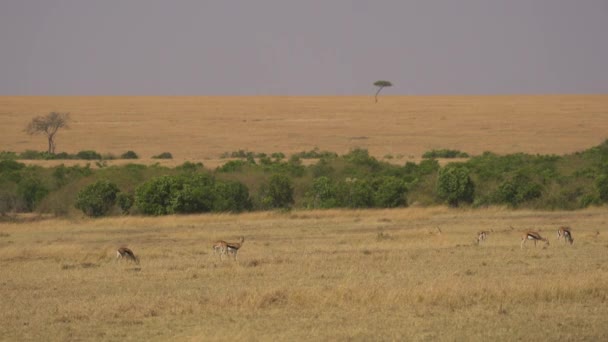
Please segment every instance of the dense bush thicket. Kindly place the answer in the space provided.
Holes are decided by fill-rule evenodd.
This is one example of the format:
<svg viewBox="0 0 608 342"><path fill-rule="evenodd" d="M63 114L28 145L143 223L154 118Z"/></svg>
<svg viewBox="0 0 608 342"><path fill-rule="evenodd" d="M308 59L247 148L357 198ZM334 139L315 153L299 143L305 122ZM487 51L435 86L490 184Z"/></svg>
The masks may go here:
<svg viewBox="0 0 608 342"><path fill-rule="evenodd" d="M584 151L564 156L517 154L501 155L487 152L463 161L442 166L434 159L424 159L419 163L407 162L401 166L377 160L364 149L355 149L344 155L314 150L287 157L281 153L268 154L240 151L233 153L236 158L213 170L205 169L201 163L188 162L173 168L163 167L157 164L148 166L133 164L92 169L88 166L60 166L49 168L25 165L16 160L16 154L8 152L0 153L0 213L37 211L68 215L76 207L92 217L113 214L135 214L158 215L208 212L234 212L283 208L382 208L403 207L410 204L423 205L436 205L444 203L454 206L469 205L475 207L494 205L504 205L515 208L550 209L575 209L608 202L608 141ZM304 166L300 160L312 156L319 157L315 163ZM98 158L93 151L82 151L81 157Z"/></svg>

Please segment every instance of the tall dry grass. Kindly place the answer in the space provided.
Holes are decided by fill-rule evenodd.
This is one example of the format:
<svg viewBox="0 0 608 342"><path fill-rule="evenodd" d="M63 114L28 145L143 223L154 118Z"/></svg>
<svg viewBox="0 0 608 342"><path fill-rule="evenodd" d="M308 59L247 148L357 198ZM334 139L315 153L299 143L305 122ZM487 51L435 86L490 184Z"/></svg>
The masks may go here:
<svg viewBox="0 0 608 342"><path fill-rule="evenodd" d="M42 220L33 223L0 223L0 322L0 336L5 340L223 340L236 338L250 340L489 340L600 340L608 334L608 263L605 208L571 212L508 211L503 209L463 210L441 208L389 210L339 210L231 215L201 215L154 218L135 217L92 220ZM220 262L210 249L216 239L236 240L241 234L247 238L237 261ZM532 228L537 229L552 242L548 248L520 248L520 232ZM128 244L142 260L140 265L114 261L115 247ZM562 224L572 225L575 243L570 247L556 241L555 229ZM478 246L474 241L477 230L493 230L486 242Z"/></svg>

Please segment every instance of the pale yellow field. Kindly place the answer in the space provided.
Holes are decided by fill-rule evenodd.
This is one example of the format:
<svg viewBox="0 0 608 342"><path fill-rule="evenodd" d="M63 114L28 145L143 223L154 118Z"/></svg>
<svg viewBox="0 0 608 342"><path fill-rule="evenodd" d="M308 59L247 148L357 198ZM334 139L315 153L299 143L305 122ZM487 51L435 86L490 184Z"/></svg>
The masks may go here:
<svg viewBox="0 0 608 342"><path fill-rule="evenodd" d="M436 208L389 210L339 211L299 211L288 213L260 213L236 215L205 215L153 218L117 218L77 221L47 220L16 224L0 223L0 339L8 341L123 340L311 340L503 341L510 340L541 341L604 340L608 333L608 237L605 207L573 212L510 211L496 208L475 210ZM237 261L220 261L211 254L211 243L218 238L235 240L241 234L247 238ZM530 246L520 250L520 230L537 227L552 242L548 248ZM141 265L113 261L115 247L127 244L141 257ZM555 229L562 224L572 225L575 243L570 247L556 241ZM478 246L472 242L478 229L494 229L485 244Z"/></svg>
<svg viewBox="0 0 608 342"><path fill-rule="evenodd" d="M421 154L432 149L449 148L477 154L487 151L502 153L522 152L563 154L581 150L600 144L608 137L608 95L572 95L565 96L383 96L376 105L371 97L360 96L354 97L0 97L0 119L1 125L0 149L20 152L27 149L46 150L46 140L40 136L29 137L23 130L32 117L54 111L70 112L73 120L70 129L60 131L57 136L57 150L72 153L89 149L117 155L133 149L147 163L150 157L165 151L173 154L176 160L168 163L172 165L186 160L207 162L214 166L221 154L241 149L264 153L282 152L288 155L315 147L343 154L356 147L366 148L378 159L390 154L401 163L407 160L420 158Z"/></svg>

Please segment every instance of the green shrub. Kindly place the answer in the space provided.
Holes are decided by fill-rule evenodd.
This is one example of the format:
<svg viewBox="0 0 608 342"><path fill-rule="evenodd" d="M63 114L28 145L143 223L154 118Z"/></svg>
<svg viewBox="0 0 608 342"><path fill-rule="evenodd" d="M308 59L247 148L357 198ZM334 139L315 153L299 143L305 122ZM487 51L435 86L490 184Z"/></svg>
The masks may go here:
<svg viewBox="0 0 608 342"><path fill-rule="evenodd" d="M344 159L355 165L360 166L364 166L368 167L373 171L377 171L380 167L380 163L374 157L370 156L368 151L364 149L357 148L352 150L347 154L343 156Z"/></svg>
<svg viewBox="0 0 608 342"><path fill-rule="evenodd" d="M292 155L302 159L319 159L324 158L328 159L337 158L337 154L333 152L325 151L321 151L316 146L313 150L309 151L303 151Z"/></svg>
<svg viewBox="0 0 608 342"><path fill-rule="evenodd" d="M27 150L19 154L19 159L28 160L50 160L55 159L55 155L45 151L43 152L41 151Z"/></svg>
<svg viewBox="0 0 608 342"><path fill-rule="evenodd" d="M139 211L145 214L156 215L163 215L177 213L190 213L209 212L213 207L214 196L213 191L214 179L206 174L193 174L195 175L171 176L163 176L151 179L138 187L135 191L135 204Z"/></svg>
<svg viewBox="0 0 608 342"><path fill-rule="evenodd" d="M135 191L135 205L141 213L152 215L165 215L170 213L174 188L178 187L176 178L172 176L162 176L160 177L154 178L138 186Z"/></svg>
<svg viewBox="0 0 608 342"><path fill-rule="evenodd" d="M0 160L14 160L18 158L18 157L17 153L9 151L0 151Z"/></svg>
<svg viewBox="0 0 608 342"><path fill-rule="evenodd" d="M267 184L263 186L260 192L262 195L262 203L265 207L272 208L287 208L294 204L294 189L291 181L287 176L280 174L276 174L271 176Z"/></svg>
<svg viewBox="0 0 608 342"><path fill-rule="evenodd" d="M164 152L159 154L151 157L154 159L172 159L173 157L171 153L169 152Z"/></svg>
<svg viewBox="0 0 608 342"><path fill-rule="evenodd" d="M41 180L35 177L27 177L22 179L18 184L17 189L17 193L23 202L26 211L30 212L34 210L35 206L49 193L49 189L43 184Z"/></svg>
<svg viewBox="0 0 608 342"><path fill-rule="evenodd" d="M496 199L496 202L509 204L510 206L515 207L526 201L527 201L541 197L542 193L542 189L541 185L534 183L529 177L522 175L518 175L511 179L506 180L499 185L495 195Z"/></svg>
<svg viewBox="0 0 608 342"><path fill-rule="evenodd" d="M188 161L187 161L182 164L176 167L176 169L186 172L190 173L193 172L203 169L204 165L200 162L195 163Z"/></svg>
<svg viewBox="0 0 608 342"><path fill-rule="evenodd" d="M467 158L470 156L466 153L458 150L442 149L438 149L440 150L433 150L425 152L422 156L422 158L430 159L433 158Z"/></svg>
<svg viewBox="0 0 608 342"><path fill-rule="evenodd" d="M366 208L373 207L373 190L369 182L363 179L348 179L345 181L339 183L337 189L340 206L352 208Z"/></svg>
<svg viewBox="0 0 608 342"><path fill-rule="evenodd" d="M240 160L233 160L226 162L224 165L217 167L216 171L226 173L233 172L237 172L242 171L245 165L247 165L246 161Z"/></svg>
<svg viewBox="0 0 608 342"><path fill-rule="evenodd" d="M116 203L120 209L121 209L123 214L129 214L130 210L132 207L134 203L134 195L128 193L120 192L119 194L118 192L116 199Z"/></svg>
<svg viewBox="0 0 608 342"><path fill-rule="evenodd" d="M9 159L0 159L0 173L17 171L21 170L25 168L25 164L15 161L17 160Z"/></svg>
<svg viewBox="0 0 608 342"><path fill-rule="evenodd" d="M101 180L87 186L78 192L75 207L80 210L88 216L94 217L98 217L106 215L114 205L119 191L118 187L113 183L106 180Z"/></svg>
<svg viewBox="0 0 608 342"><path fill-rule="evenodd" d="M123 159L139 159L139 156L133 151L130 150L122 154L120 158Z"/></svg>
<svg viewBox="0 0 608 342"><path fill-rule="evenodd" d="M76 159L89 160L101 160L102 158L101 154L98 153L92 150L85 150L81 151L76 154Z"/></svg>
<svg viewBox="0 0 608 342"><path fill-rule="evenodd" d="M608 175L606 174L602 174L596 178L594 183L597 191L599 195L599 200L602 202L608 202Z"/></svg>
<svg viewBox="0 0 608 342"><path fill-rule="evenodd" d="M280 152L276 152L271 154L271 157L276 160L279 161L285 158L285 154L284 154Z"/></svg>
<svg viewBox="0 0 608 342"><path fill-rule="evenodd" d="M312 185L311 190L307 193L308 201L308 206L311 208L324 208L324 209L336 207L339 205L337 197L335 185L333 183L328 177L324 176L319 177L314 179Z"/></svg>
<svg viewBox="0 0 608 342"><path fill-rule="evenodd" d="M461 202L472 203L474 198L474 191L475 187L469 175L469 171L466 167L460 166L449 165L439 170L439 172L436 191L439 197L447 202L451 206L458 206Z"/></svg>
<svg viewBox="0 0 608 342"><path fill-rule="evenodd" d="M220 212L241 212L246 210L250 210L252 206L248 189L243 183L232 181L227 182L217 182L214 187L213 193L214 191L213 211Z"/></svg>
<svg viewBox="0 0 608 342"><path fill-rule="evenodd" d="M407 202L405 196L406 190L406 186L404 182L396 177L386 176L373 180L373 186L374 190L373 197L374 207L391 208L405 206Z"/></svg>

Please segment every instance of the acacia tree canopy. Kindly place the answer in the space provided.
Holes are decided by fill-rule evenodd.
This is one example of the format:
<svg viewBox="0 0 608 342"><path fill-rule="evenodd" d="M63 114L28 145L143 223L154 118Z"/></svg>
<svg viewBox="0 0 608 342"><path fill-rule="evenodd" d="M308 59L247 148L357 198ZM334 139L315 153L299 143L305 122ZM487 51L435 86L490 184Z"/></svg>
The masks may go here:
<svg viewBox="0 0 608 342"><path fill-rule="evenodd" d="M42 116L38 116L31 120L26 127L25 131L30 135L41 134L47 135L48 143L48 153L55 154L55 143L54 139L56 134L60 128L68 128L68 122L70 118L69 113L51 112L49 114Z"/></svg>
<svg viewBox="0 0 608 342"><path fill-rule="evenodd" d="M385 87L391 87L392 85L393 84L389 81L383 80L379 80L375 82L374 81L374 86L376 86L379 88L375 95L375 101L377 104L378 100L377 97L381 90Z"/></svg>

